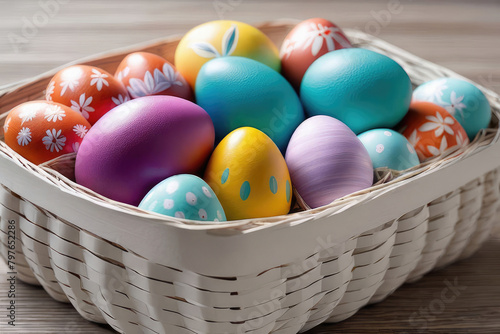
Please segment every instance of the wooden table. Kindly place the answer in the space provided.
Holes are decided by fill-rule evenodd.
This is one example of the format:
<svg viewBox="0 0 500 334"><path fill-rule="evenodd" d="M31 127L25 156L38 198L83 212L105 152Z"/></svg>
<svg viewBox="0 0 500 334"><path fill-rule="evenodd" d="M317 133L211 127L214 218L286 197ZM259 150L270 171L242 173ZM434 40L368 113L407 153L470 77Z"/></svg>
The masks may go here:
<svg viewBox="0 0 500 334"><path fill-rule="evenodd" d="M388 12L390 0L364 1L260 1L238 0L188 1L110 1L30 0L16 1L0 0L0 86L29 77L85 56L173 34L183 33L197 24L214 19L233 19L254 23L281 18L294 18L303 19L320 16L328 18L343 27L357 28L376 35L417 55L447 67L500 93L500 4L495 1L422 1L400 0L396 11ZM500 229L497 229L490 241L472 258L428 275L417 283L403 286L383 303L365 308L348 320L338 324L321 326L309 333L500 333ZM112 333L109 327L95 324L83 320L70 305L55 302L40 288L17 282L17 317L18 325L14 328L6 326L5 308L7 297L6 264L0 260L0 333ZM458 284L457 297L452 303L443 304L440 293L450 284Z"/></svg>

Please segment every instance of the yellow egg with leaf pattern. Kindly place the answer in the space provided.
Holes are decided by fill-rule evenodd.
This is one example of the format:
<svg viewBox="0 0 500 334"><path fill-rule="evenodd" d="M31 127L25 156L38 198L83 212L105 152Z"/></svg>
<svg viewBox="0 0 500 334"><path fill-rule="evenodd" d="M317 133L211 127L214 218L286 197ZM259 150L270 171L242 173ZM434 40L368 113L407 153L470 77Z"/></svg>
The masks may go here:
<svg viewBox="0 0 500 334"><path fill-rule="evenodd" d="M292 194L292 187L289 172L284 158L279 149L269 137L261 131L251 127L242 127L231 132L218 144L209 161L206 169L204 179L214 191L224 209L228 220L268 217L287 214L290 209Z"/></svg>
<svg viewBox="0 0 500 334"><path fill-rule="evenodd" d="M281 68L281 62L279 56L279 52L276 46L263 32L252 26L242 22L227 20L218 20L202 24L194 28L184 35L177 47L175 54L175 65L177 69L190 85L194 89L195 84L198 72L205 63L214 58L228 56L236 56L250 58L260 62L279 72Z"/></svg>

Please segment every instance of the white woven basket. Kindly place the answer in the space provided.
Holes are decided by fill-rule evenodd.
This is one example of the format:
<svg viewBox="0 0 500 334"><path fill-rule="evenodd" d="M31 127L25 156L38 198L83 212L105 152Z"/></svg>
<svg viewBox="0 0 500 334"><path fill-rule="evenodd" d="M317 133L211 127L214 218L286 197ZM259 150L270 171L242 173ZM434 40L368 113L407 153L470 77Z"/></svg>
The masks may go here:
<svg viewBox="0 0 500 334"><path fill-rule="evenodd" d="M42 285L54 299L71 303L85 319L108 324L120 333L295 333L305 331L325 321L336 322L350 317L366 304L382 301L403 283L416 280L429 271L473 254L487 238L495 221L499 201L500 151L498 120L500 113L500 98L495 93L480 87L489 99L494 117L493 128L483 133L468 147L422 166L409 174L337 201L325 207L272 218L228 222L218 225L201 225L184 220L147 213L134 207L111 201L79 186L52 169L31 164L0 142L0 213L1 219L0 252L7 259L7 232L9 221L15 223L17 240L16 261L18 277L26 282ZM415 85L442 76L461 77L446 69L423 60L373 37L357 31L345 30L356 46L368 48L388 55L404 67ZM4 113L17 104L42 97L43 89L57 70L5 89L0 94L0 111ZM126 53L141 50L154 52L171 60L179 38L170 38L80 61L113 71ZM292 27L292 23L274 22L259 27L278 44Z"/></svg>

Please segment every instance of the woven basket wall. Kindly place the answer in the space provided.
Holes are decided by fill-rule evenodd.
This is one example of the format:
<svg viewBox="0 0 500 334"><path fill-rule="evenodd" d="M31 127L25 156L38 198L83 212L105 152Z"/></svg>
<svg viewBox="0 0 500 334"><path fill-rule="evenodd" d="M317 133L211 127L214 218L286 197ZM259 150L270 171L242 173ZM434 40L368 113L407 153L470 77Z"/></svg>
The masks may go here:
<svg viewBox="0 0 500 334"><path fill-rule="evenodd" d="M500 157L498 123L500 97L484 88L494 114L493 127L466 148L440 160L424 165L410 174L333 203L327 207L269 219L238 221L215 226L200 225L177 219L147 213L135 208L108 200L75 184L56 171L29 163L0 142L0 253L7 259L7 232L9 221L16 222L18 277L24 281L41 285L56 300L71 303L85 319L111 325L116 331L124 333L292 333L303 332L323 322L338 322L350 317L367 304L382 301L404 283L416 281L428 272L472 255L487 238L495 222L499 205ZM366 34L347 30L347 34L356 46L369 48L388 55L401 64L416 84L438 77L459 75L420 59ZM0 111L5 112L19 103L40 98L54 71L10 88L0 96ZM172 38L81 61L113 71L126 53L138 50L153 52L172 60L178 38ZM260 26L278 45L293 24L277 22ZM432 189L423 188L432 183Z"/></svg>

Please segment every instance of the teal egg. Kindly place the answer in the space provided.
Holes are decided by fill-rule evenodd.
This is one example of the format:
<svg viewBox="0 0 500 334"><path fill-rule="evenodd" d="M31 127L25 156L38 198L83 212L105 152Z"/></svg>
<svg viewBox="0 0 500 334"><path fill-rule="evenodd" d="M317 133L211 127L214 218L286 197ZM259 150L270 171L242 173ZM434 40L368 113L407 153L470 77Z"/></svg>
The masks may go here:
<svg viewBox="0 0 500 334"><path fill-rule="evenodd" d="M180 174L168 178L153 187L140 203L139 208L169 216L194 220L217 222L226 221L226 217L223 209L219 201L214 192L206 182L197 176L188 174Z"/></svg>
<svg viewBox="0 0 500 334"><path fill-rule="evenodd" d="M331 116L345 123L351 130L357 134L373 128L392 128L400 122L407 112L411 101L412 88L410 78L401 66L389 57L370 50L354 48L333 51L325 54L312 63L304 75L300 91L300 97L308 116L321 115Z"/></svg>
<svg viewBox="0 0 500 334"><path fill-rule="evenodd" d="M300 100L291 85L279 73L267 66L252 59L240 57L221 57L212 60L203 65L197 77L195 88L196 101L211 117L214 124L217 142L221 140L232 131L238 128L247 126L259 129L271 138L281 151L285 151L289 140L294 130L304 119L304 114Z"/></svg>
<svg viewBox="0 0 500 334"><path fill-rule="evenodd" d="M414 101L426 101L434 103L443 107L460 123L466 132L471 142L480 130L488 127L491 119L491 108L487 99L480 89L468 82L463 80L452 78L440 78L425 83L416 88L413 94Z"/></svg>
<svg viewBox="0 0 500 334"><path fill-rule="evenodd" d="M368 152L373 164L373 168L387 167L394 170L402 171L420 164L417 153L407 139L399 133L390 129L373 129L358 135L358 137L365 147Z"/></svg>

